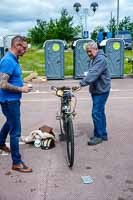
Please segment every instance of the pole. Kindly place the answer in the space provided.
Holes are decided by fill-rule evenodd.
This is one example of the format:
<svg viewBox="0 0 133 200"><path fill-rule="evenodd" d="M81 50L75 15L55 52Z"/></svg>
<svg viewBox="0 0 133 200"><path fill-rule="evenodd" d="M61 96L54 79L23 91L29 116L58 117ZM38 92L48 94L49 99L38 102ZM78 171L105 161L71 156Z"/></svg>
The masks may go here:
<svg viewBox="0 0 133 200"><path fill-rule="evenodd" d="M87 21L88 9L86 8L85 7L83 11L84 13L85 25L84 30L87 31Z"/></svg>
<svg viewBox="0 0 133 200"><path fill-rule="evenodd" d="M118 36L119 26L119 0L117 0L117 34Z"/></svg>
<svg viewBox="0 0 133 200"><path fill-rule="evenodd" d="M80 18L80 22L81 32L81 39L83 36L83 22L81 14L79 17Z"/></svg>
<svg viewBox="0 0 133 200"><path fill-rule="evenodd" d="M110 23L111 27L110 30L112 33L112 10L111 12L111 16L110 21L111 19L111 25Z"/></svg>
<svg viewBox="0 0 133 200"><path fill-rule="evenodd" d="M89 12L88 8L84 8L83 10L84 20L85 20L84 23L84 35L85 33L84 37L87 38L88 38L88 29L87 18L89 14Z"/></svg>

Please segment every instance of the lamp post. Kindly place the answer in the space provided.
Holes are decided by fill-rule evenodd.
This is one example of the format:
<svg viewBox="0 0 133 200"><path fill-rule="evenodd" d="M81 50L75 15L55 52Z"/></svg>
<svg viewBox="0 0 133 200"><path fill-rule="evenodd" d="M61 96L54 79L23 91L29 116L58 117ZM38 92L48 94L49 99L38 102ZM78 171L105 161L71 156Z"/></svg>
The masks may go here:
<svg viewBox="0 0 133 200"><path fill-rule="evenodd" d="M87 26L87 22L88 16L90 16L94 15L98 7L98 3L94 2L90 4L90 8L89 10L86 6L86 8L82 8L82 6L79 2L75 2L77 3L74 3L73 7L75 11L79 17L80 19L80 24L82 32L82 37L84 38L88 38L89 36L89 34ZM84 27L83 24L83 17L84 19Z"/></svg>
<svg viewBox="0 0 133 200"><path fill-rule="evenodd" d="M117 34L118 36L119 26L119 0L117 0Z"/></svg>

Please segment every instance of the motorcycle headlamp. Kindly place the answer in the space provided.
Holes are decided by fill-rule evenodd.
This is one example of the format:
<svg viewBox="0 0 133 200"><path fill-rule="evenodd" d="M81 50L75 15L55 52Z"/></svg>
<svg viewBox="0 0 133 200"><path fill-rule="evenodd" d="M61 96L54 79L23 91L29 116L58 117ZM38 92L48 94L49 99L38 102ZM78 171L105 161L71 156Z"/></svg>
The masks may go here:
<svg viewBox="0 0 133 200"><path fill-rule="evenodd" d="M63 91L61 90L57 90L56 94L58 95L56 96L62 97L63 95Z"/></svg>

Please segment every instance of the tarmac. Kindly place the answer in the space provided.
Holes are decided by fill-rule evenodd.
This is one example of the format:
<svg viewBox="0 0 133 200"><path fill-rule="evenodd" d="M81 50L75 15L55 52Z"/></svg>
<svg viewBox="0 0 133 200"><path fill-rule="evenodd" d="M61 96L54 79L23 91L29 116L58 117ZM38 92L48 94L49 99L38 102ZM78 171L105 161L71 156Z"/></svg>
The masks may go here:
<svg viewBox="0 0 133 200"><path fill-rule="evenodd" d="M60 86L62 85L73 86L78 84L79 80L68 79L62 80L51 80L44 83L37 83L33 85L33 91L23 95L21 106L22 132L23 136L29 135L30 132L45 124L52 127L56 135L56 147L50 150L43 150L32 145L20 143L21 154L23 159L28 166L33 168L33 173L26 174L10 170L12 162L10 155L0 155L0 200L84 200L133 200L133 78L129 77L125 77L124 79L112 79L112 83L110 95L106 106L107 122L107 127L109 135L109 140L95 146L88 146L87 143L89 137L93 135L93 125L91 115L92 102L91 97L88 91L88 87L85 87L76 93L77 99L77 105L76 110L77 114L74 120L75 140L75 160L73 168L69 169L66 162L66 146L64 142L59 142L58 137L60 133L59 123L56 119L56 113L59 103L59 98L52 93L51 89L52 85ZM85 184L80 176L89 176L92 178L93 182L89 184ZM4 122L4 118L0 110L0 129ZM9 143L9 136L6 142Z"/></svg>

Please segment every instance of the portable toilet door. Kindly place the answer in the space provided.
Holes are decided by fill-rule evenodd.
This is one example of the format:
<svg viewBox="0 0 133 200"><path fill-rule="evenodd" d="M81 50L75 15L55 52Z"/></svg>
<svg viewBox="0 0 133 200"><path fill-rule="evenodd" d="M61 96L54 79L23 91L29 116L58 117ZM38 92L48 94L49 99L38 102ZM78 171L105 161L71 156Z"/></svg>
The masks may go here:
<svg viewBox="0 0 133 200"><path fill-rule="evenodd" d="M86 39L80 39L76 41L74 51L73 50L74 54L74 77L75 79L82 78L85 76L85 72L89 71L88 70L89 60L90 60L86 52L86 46L88 43L89 42L94 40Z"/></svg>
<svg viewBox="0 0 133 200"><path fill-rule="evenodd" d="M4 46L3 37L1 35L0 40L0 60L4 55Z"/></svg>
<svg viewBox="0 0 133 200"><path fill-rule="evenodd" d="M62 40L48 40L44 43L45 53L45 72L47 79L64 79L64 44Z"/></svg>
<svg viewBox="0 0 133 200"><path fill-rule="evenodd" d="M105 52L107 56L108 64L110 73L112 78L123 78L124 74L124 41L122 39L112 38L113 39L108 39L106 43L105 50Z"/></svg>

